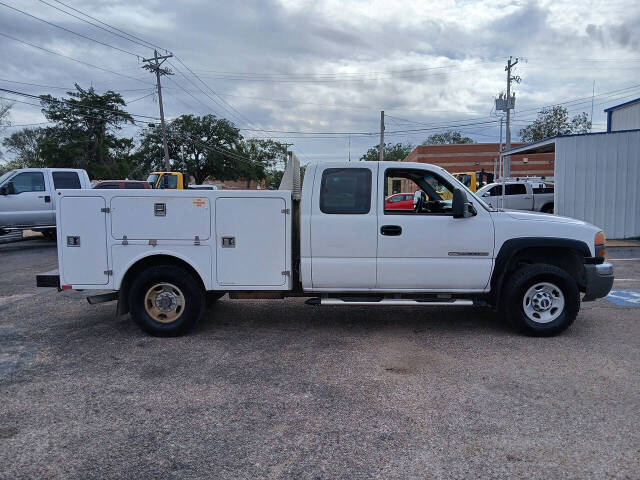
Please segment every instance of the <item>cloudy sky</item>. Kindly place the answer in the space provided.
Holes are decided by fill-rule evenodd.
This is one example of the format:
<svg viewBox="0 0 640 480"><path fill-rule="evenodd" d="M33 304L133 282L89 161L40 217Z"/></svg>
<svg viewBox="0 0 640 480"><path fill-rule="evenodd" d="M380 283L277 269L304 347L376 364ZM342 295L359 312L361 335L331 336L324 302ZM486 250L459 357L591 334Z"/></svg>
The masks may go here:
<svg viewBox="0 0 640 480"><path fill-rule="evenodd" d="M195 0L170 2L158 0L2 0L0 7L0 87L25 93L61 95L75 83L102 91L111 89L122 93L132 114L158 116L153 75L142 69L140 59L152 55L151 44L176 54L169 64L176 74L163 80L165 114L170 118L186 113L213 113L233 120L245 136L272 137L291 143L301 160L341 160L358 157L378 140L380 110L386 110L387 141L421 143L429 134L454 127L479 142L498 142L499 126L492 100L507 87L504 67L509 56L520 59L514 74L520 76L514 119L514 138L542 106L564 102L571 113L590 112L595 81L593 131L605 129L602 109L640 96L640 4L636 1L551 1L463 0L403 1L291 0L229 1ZM14 125L5 135L21 125L45 121L37 106L14 102L11 119ZM97 20L136 36L133 42L82 21L109 28ZM30 17L26 13L90 38L84 38ZM33 102L5 92L0 97ZM123 133L133 137L139 130L132 126Z"/></svg>

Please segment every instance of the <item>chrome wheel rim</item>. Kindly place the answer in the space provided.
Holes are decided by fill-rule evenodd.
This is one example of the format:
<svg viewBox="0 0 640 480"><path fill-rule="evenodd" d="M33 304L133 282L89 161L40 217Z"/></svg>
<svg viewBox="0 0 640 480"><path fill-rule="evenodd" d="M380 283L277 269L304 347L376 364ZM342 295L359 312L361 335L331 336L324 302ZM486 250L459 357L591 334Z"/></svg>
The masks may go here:
<svg viewBox="0 0 640 480"><path fill-rule="evenodd" d="M181 290L173 284L167 283L159 283L152 286L147 292L145 296L145 308L148 315L154 320L161 323L171 323L177 320L184 313L185 299Z"/></svg>
<svg viewBox="0 0 640 480"><path fill-rule="evenodd" d="M548 282L542 282L532 285L526 292L523 299L523 309L527 317L532 321L538 323L549 323L557 319L561 314L564 308L565 302L564 296L560 288L553 284Z"/></svg>

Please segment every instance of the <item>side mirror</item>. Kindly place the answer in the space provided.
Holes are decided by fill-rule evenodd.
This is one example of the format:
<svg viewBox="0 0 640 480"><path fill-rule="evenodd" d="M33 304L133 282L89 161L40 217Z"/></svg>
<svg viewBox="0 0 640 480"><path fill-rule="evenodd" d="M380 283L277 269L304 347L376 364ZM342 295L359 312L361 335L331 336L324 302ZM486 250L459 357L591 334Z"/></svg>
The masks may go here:
<svg viewBox="0 0 640 480"><path fill-rule="evenodd" d="M0 195L11 195L15 193L15 191L12 180L3 185L0 189Z"/></svg>
<svg viewBox="0 0 640 480"><path fill-rule="evenodd" d="M460 188L454 188L453 194L452 205L453 218L466 218L471 217L477 214L477 212L471 203L469 202L465 191Z"/></svg>

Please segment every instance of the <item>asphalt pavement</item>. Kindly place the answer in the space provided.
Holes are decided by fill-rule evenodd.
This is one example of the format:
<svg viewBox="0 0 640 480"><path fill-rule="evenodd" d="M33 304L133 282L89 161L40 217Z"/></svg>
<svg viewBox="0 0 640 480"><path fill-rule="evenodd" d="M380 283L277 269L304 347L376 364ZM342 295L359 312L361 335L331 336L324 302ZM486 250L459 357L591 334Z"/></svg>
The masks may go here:
<svg viewBox="0 0 640 480"><path fill-rule="evenodd" d="M404 479L513 478L542 479L640 479L640 306L623 306L606 299L584 304L577 320L564 334L549 339L518 336L488 311L462 308L310 307L301 298L282 301L241 301L224 298L207 311L207 319L185 338L161 339L145 335L127 317L114 318L115 304L88 305L84 293L35 288L35 273L57 268L55 245L40 239L0 246L0 478L221 479L285 478ZM640 249L609 249L617 270L616 292L640 292Z"/></svg>

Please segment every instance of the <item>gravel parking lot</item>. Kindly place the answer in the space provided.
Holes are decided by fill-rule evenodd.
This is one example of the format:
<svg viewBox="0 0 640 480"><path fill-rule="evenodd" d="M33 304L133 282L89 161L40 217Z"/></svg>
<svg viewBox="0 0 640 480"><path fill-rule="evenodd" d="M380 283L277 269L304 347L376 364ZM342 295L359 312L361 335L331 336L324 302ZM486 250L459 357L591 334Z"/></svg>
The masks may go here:
<svg viewBox="0 0 640 480"><path fill-rule="evenodd" d="M484 310L434 308L309 307L300 298L283 301L232 301L223 297L196 331L179 339L157 339L144 334L127 318L114 319L115 304L88 305L82 293L35 288L35 274L57 267L55 246L40 239L0 246L0 478L28 478L398 478L445 479L462 478L640 478L640 307L622 307L604 299L584 305L577 322L560 337L543 339L518 336ZM640 290L640 251L632 249L609 250L617 269L616 290Z"/></svg>

